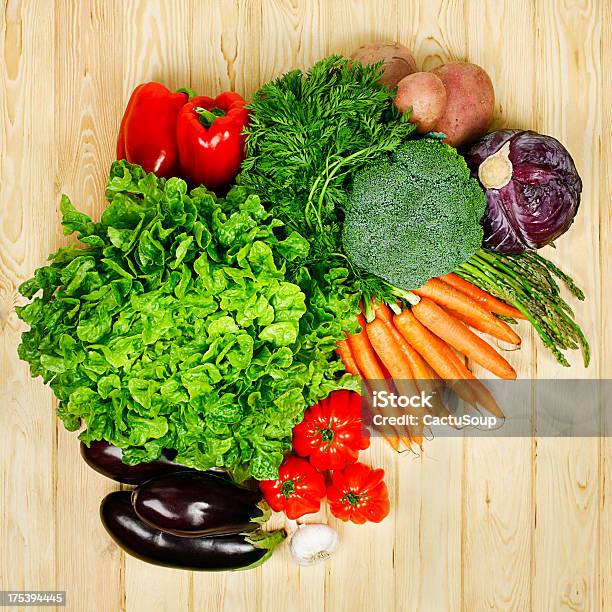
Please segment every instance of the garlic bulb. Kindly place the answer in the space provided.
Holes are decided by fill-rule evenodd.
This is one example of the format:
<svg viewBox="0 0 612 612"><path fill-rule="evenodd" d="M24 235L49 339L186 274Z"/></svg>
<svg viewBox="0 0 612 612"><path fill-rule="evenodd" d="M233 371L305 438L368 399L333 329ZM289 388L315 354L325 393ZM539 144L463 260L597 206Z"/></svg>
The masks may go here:
<svg viewBox="0 0 612 612"><path fill-rule="evenodd" d="M324 524L313 524L301 524L290 540L290 549L292 557L297 564L304 566L313 565L327 559L337 550L339 543L339 539L337 534L334 529Z"/></svg>

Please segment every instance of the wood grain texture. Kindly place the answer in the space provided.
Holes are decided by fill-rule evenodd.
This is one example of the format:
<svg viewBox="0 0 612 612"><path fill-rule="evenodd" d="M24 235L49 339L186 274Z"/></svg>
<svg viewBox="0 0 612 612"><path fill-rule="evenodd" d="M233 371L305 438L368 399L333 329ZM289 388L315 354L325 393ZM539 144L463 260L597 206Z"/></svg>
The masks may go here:
<svg viewBox="0 0 612 612"><path fill-rule="evenodd" d="M609 551L612 540L612 419L604 420L603 429L607 436L601 440L600 453L600 472L599 476L600 490L598 509L600 517L599 552L600 607L604 610L612 610L612 556ZM606 238L612 229L612 208L609 204L612 200L612 155L603 153L612 136L612 107L602 99L609 94L612 88L609 77L602 87L601 111L602 115L602 128L598 145L598 162L597 171L601 179L601 200L604 204L600 208L600 287L609 286L612 270L612 262L610 240ZM601 327L599 341L601 375L608 377L612 369L612 355L608 349L606 341L612 333L612 301L605 299L599 306ZM612 3L606 1L599 8L602 31L601 41L612 41ZM601 44L601 66L609 66L612 62L612 44ZM604 289L602 295L607 295Z"/></svg>
<svg viewBox="0 0 612 612"><path fill-rule="evenodd" d="M536 20L541 26L536 32L536 52L538 56L551 57L556 61L536 63L536 75L535 124L538 130L553 135L563 142L572 153L583 180L583 205L574 225L556 251L547 248L546 256L564 265L569 274L589 288L589 301L580 305L580 319L588 328L593 339L600 338L600 316L601 292L607 288L599 282L602 257L599 243L600 187L601 89L605 82L601 74L601 19L597 3L542 1L536 6ZM533 602L535 610L594 610L599 603L600 535L599 497L600 440L596 438L570 438L564 439L538 438L535 460L535 521ZM579 355L571 355L572 370L560 370L537 344L537 376L541 378L593 378L610 375L600 370L599 343L594 341L592 363L588 370L582 369ZM558 95L549 95L554 87ZM575 537L578 532L580 536L579 546Z"/></svg>
<svg viewBox="0 0 612 612"><path fill-rule="evenodd" d="M100 3L75 1L55 3L55 80L54 97L58 102L53 161L55 170L56 195L52 210L57 210L57 197L64 192L87 213L97 218L103 209L104 173L112 160L117 113L121 113L122 76L121 69L121 17L117 13L119 2ZM55 518L56 532L62 535L56 538L56 584L71 584L73 593L79 593L79 604L110 612L119 608L124 596L117 584L122 580L125 555L110 543L103 527L90 521L91 513L103 495L119 487L91 470L83 470L78 460L79 445L75 435L67 431L58 423L56 427L56 457ZM51 223L57 245L68 243L57 221ZM105 568L94 581L83 568L94 567L101 562ZM120 43L106 49L106 41L112 38ZM80 525L87 525L86 531L75 527ZM59 24L70 24L71 28L62 28Z"/></svg>
<svg viewBox="0 0 612 612"><path fill-rule="evenodd" d="M500 439L468 438L465 443L463 485L463 599L467 610L527 610L533 607L532 570L534 511L532 461L532 440L527 438ZM495 84L496 100L493 125L497 127L527 128L533 124L533 106L526 103L535 87L535 16L532 2L528 0L509 3L495 3L481 0L465 4L465 23L481 22L483 27L471 31L467 39L466 57L478 64L485 66ZM519 378L529 378L534 375L535 337L528 323L520 323L520 333L522 340L521 350L509 356ZM513 50L514 60L510 64L507 53L490 53L494 45ZM485 378L489 375L474 363L470 366L478 376ZM513 23L513 28L499 28L501 23ZM515 44L517 30L522 33L519 45Z"/></svg>
<svg viewBox="0 0 612 612"><path fill-rule="evenodd" d="M2 0L0 12L0 589L67 589L69 610L147 611L270 610L433 610L612 610L612 439L439 439L426 444L425 456L397 455L377 439L363 460L385 468L393 506L392 514L382 525L343 525L322 511L307 520L330 522L339 532L343 544L335 557L325 564L303 569L292 563L286 545L263 567L248 573L189 573L153 567L126 556L106 537L98 518L99 500L116 487L80 462L76 437L55 421L53 396L39 380L32 380L15 352L23 326L16 317L17 287L64 241L58 221L59 194L65 191L79 208L97 217L103 207L103 190L122 110L135 84L157 79L172 87L188 86L212 95L230 87L250 97L260 84L294 67L305 68L329 53L348 53L364 41L398 40L412 48L420 66L428 70L450 59L469 59L485 67L496 88L495 127L531 127L559 138L571 150L584 182L583 203L577 221L556 250L545 253L570 272L589 298L577 307L578 318L592 341L593 364L585 371L574 355L570 371L556 365L526 324L521 324L522 350L509 356L521 378L612 377L612 359L606 345L612 336L609 290L612 181L612 112L607 102L611 92L612 2L606 0L138 0ZM538 401L534 397L534 431L537 435ZM612 421L603 425L612 436Z"/></svg>
<svg viewBox="0 0 612 612"><path fill-rule="evenodd" d="M56 195L52 171L55 142L53 128L49 129L48 120L55 110L55 100L49 94L54 87L53 40L44 29L29 27L39 18L52 25L54 18L53 5L43 1L24 4L11 2L3 5L0 22L0 270L0 426L2 433L0 445L0 589L45 588L56 581L55 534L55 472L56 460L52 393L37 382L29 379L15 352L23 326L16 316L15 306L23 302L17 292L17 287L45 257L55 241L55 205ZM37 112L42 99L49 103L45 113Z"/></svg>

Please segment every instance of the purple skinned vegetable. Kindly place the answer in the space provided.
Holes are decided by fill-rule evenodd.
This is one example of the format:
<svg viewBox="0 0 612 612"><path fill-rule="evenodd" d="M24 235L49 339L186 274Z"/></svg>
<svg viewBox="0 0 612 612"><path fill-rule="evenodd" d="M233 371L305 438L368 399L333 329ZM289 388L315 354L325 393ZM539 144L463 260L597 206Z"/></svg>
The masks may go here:
<svg viewBox="0 0 612 612"><path fill-rule="evenodd" d="M153 461L130 465L123 463L123 450L104 441L92 441L88 446L81 442L80 447L81 454L86 463L93 469L99 473L118 482L133 485L138 485L152 478L184 471L195 472L195 470L179 464L172 461L177 452L164 451L159 459ZM229 478L228 473L218 468L214 468L209 471L221 477Z"/></svg>
<svg viewBox="0 0 612 612"><path fill-rule="evenodd" d="M132 492L132 504L135 512L141 520L155 528L178 536L191 537L240 533L257 529L265 514L259 504L262 500L262 494L240 486L224 478L205 472L195 472L181 472L152 479L142 484Z"/></svg>
<svg viewBox="0 0 612 612"><path fill-rule="evenodd" d="M486 191L487 207L483 220L485 248L502 253L519 253L540 248L552 242L568 230L579 208L582 183L571 156L562 144L554 138L531 131L511 130L500 130L486 135L471 147L464 158Z"/></svg>
<svg viewBox="0 0 612 612"><path fill-rule="evenodd" d="M157 565L187 570L214 571L241 570L254 568L265 562L285 536L283 529L269 532L261 531L246 533L236 533L206 537L181 537L153 528L138 518L131 503L131 491L116 491L107 495L102 501L100 508L100 516L105 529L117 544L129 554L143 561Z"/></svg>

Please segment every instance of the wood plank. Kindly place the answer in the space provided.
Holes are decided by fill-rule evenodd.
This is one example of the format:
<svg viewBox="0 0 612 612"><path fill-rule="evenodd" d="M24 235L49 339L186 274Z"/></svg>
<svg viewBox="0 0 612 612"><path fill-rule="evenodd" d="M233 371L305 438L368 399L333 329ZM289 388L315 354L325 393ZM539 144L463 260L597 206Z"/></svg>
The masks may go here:
<svg viewBox="0 0 612 612"><path fill-rule="evenodd" d="M55 574L54 467L54 413L51 393L41 382L30 378L28 365L18 359L16 349L25 326L16 316L15 305L25 303L16 289L42 264L53 241L55 216L52 203L55 199L53 177L49 170L54 165L53 118L55 105L52 93L54 84L53 43L45 24L53 23L53 4L40 1L0 4L0 132L0 308L0 466L0 590L21 589L59 589Z"/></svg>
<svg viewBox="0 0 612 612"><path fill-rule="evenodd" d="M115 123L109 133L115 138L123 109L134 87L145 81L159 81L172 90L190 84L190 65L188 33L191 25L192 4L184 2L166 2L162 0L133 0L122 5L122 10L117 11L124 34L122 46L122 107L115 115ZM162 612L191 609L191 573L159 567L144 563L128 555L124 555L125 560L124 593L126 610L154 610Z"/></svg>
<svg viewBox="0 0 612 612"><path fill-rule="evenodd" d="M261 40L259 35L262 10L260 0L231 0L224 3L195 3L192 7L189 54L191 85L199 94L213 96L225 90L236 91L248 99L260 85L260 73L259 69Z"/></svg>
<svg viewBox="0 0 612 612"><path fill-rule="evenodd" d="M120 2L70 1L55 2L56 47L55 58L56 81L54 95L58 102L57 117L51 116L48 120L56 125L55 164L57 191L52 204L55 213L60 193L66 193L77 208L97 219L104 207L103 195L108 169L114 154L116 124L121 112L121 27L117 14ZM123 603L121 588L123 554L109 538L100 522L98 510L102 497L118 486L91 470L80 458L77 434L65 430L61 422L57 420L56 453L57 462L56 505L56 520L58 536L56 543L57 581L67 589L68 607L72 610L119 610ZM74 236L64 237L57 212L51 224L55 237L52 249L75 240ZM100 567L105 567L93 582L88 568ZM116 43L108 48L108 40Z"/></svg>
<svg viewBox="0 0 612 612"><path fill-rule="evenodd" d="M190 27L192 16L192 3L158 0L131 0L127 3L122 3L123 13L121 24L124 32L123 41L123 87L124 107L132 91L138 84L148 81L159 81L171 89L181 88L190 81L191 73L189 54L189 43L187 33ZM122 112L115 118L119 122Z"/></svg>
<svg viewBox="0 0 612 612"><path fill-rule="evenodd" d="M334 52L341 52L334 49L329 49L329 42L326 35L328 27L328 14L323 3L310 2L306 0L299 0L294 3L288 3L281 0L262 0L261 39L267 42L261 48L259 63L260 83L265 83L278 77L286 71L298 68L304 70L308 68L328 54Z"/></svg>
<svg viewBox="0 0 612 612"><path fill-rule="evenodd" d="M533 513L532 442L530 438L486 438L468 437L466 441L463 480L463 605L465 609L526 610L531 608L531 569ZM526 0L510 3L493 3L483 0L466 4L466 24L481 23L482 27L470 31L467 41L466 59L482 66L489 74L494 84L496 99L492 130L501 127L528 127L533 125L534 112L529 97L534 85L534 64L535 26L532 3ZM534 335L528 323L520 323L518 332L523 340L520 350L507 355L516 370L518 378L531 378L533 374ZM495 378L476 364L470 362L470 367L479 378ZM521 33L521 45L516 45L517 32ZM513 23L513 28L499 26Z"/></svg>
<svg viewBox="0 0 612 612"><path fill-rule="evenodd" d="M543 254L559 263L585 291L588 300L577 307L578 321L588 332L592 346L592 366L584 371L578 352L570 356L571 370L562 370L546 351L537 346L537 379L580 378L596 378L600 373L599 334L599 306L601 298L599 251L599 188L597 166L601 125L601 64L598 58L601 41L601 25L595 3L567 2L562 6L553 1L543 0L537 3L537 56L549 60L536 63L537 130L559 138L572 154L583 180L582 206L573 227L559 242L557 250L547 249ZM599 482L600 441L595 438L537 438L536 472L535 574L533 580L533 605L535 610L594 610L599 604Z"/></svg>
<svg viewBox="0 0 612 612"><path fill-rule="evenodd" d="M599 173L601 185L600 210L599 220L600 224L599 233L601 237L599 259L601 268L599 281L602 292L599 310L601 332L599 336L600 376L603 380L612 378L612 356L609 349L609 340L612 336L612 301L608 297L612 281L612 244L609 237L612 226L612 208L609 204L612 200L612 155L606 153L608 143L612 138L612 107L606 102L612 94L612 83L609 77L603 79L601 96L599 103L602 114L602 129L597 148ZM599 538L599 560L600 597L599 610L612 610L612 555L610 555L610 542L612 542L612 415L606 412L603 421L605 437L601 440L599 514L601 522ZM612 3L601 1L598 3L602 32L602 41L600 61L601 66L611 66L612 59Z"/></svg>

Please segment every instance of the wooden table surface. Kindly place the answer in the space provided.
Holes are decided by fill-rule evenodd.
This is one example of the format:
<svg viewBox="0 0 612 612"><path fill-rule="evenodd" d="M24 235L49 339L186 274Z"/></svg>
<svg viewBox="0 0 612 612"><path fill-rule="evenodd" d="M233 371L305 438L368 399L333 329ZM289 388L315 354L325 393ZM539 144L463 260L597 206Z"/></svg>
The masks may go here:
<svg viewBox="0 0 612 612"><path fill-rule="evenodd" d="M122 553L107 537L98 519L99 500L116 486L85 466L79 457L76 435L66 432L54 416L55 400L40 380L31 380L15 353L22 327L15 314L18 287L65 239L57 214L60 194L65 192L80 209L98 216L103 206L102 194L124 105L135 84L153 79L214 94L229 87L249 96L260 84L293 67L307 67L330 52L347 53L364 41L397 40L413 49L423 70L449 59L468 59L483 66L493 78L497 96L495 126L530 128L558 137L571 151L584 181L583 203L575 224L549 256L569 270L589 298L576 312L592 343L593 363L586 371L574 355L571 371L558 366L525 324L521 328L525 346L510 357L522 378L612 377L609 283L612 114L610 110L611 0L197 0L172 2L135 0L3 0L0 9L0 589L65 589L70 611L297 610L470 610L612 610L612 439L438 439L426 445L424 457L398 456L376 440L367 459L385 468L394 511L383 524L362 527L335 523L343 543L337 555L327 564L301 569L291 563L286 546L256 572L211 574L182 572L146 565Z"/></svg>

